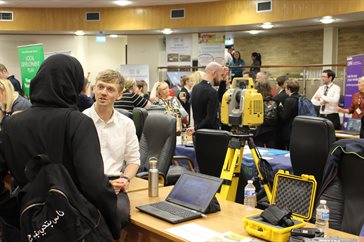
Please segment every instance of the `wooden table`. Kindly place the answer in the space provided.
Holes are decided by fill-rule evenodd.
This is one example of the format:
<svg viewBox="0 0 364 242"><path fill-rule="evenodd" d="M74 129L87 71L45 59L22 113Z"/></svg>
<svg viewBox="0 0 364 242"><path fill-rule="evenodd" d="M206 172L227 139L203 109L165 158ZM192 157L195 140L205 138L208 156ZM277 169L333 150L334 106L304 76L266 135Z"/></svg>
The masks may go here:
<svg viewBox="0 0 364 242"><path fill-rule="evenodd" d="M169 228L192 222L221 233L228 231L232 231L239 234L247 236L247 235L243 228L242 218L245 216L260 214L261 210L244 206L240 204L224 200L220 200L221 211L216 213L210 214L205 218L201 218L174 225L139 211L135 208L136 206L164 200L172 188L172 186L167 187L163 187L159 189L159 197L153 198L148 197L148 191L146 190L130 193L129 197L131 204L131 224L126 227L122 232L120 241L128 241L132 242L136 241L140 242L145 241L151 242L164 241L186 241L166 231ZM357 238L357 236L329 229L329 235L350 238ZM308 225L312 227L314 225Z"/></svg>
<svg viewBox="0 0 364 242"><path fill-rule="evenodd" d="M143 179L141 178L136 177L132 178L129 185L128 192L129 193L145 190L148 190L148 180Z"/></svg>
<svg viewBox="0 0 364 242"><path fill-rule="evenodd" d="M131 179L129 186L128 193L136 192L139 191L148 190L148 180L143 179L141 178L135 177ZM163 187L163 184L159 183L159 187Z"/></svg>

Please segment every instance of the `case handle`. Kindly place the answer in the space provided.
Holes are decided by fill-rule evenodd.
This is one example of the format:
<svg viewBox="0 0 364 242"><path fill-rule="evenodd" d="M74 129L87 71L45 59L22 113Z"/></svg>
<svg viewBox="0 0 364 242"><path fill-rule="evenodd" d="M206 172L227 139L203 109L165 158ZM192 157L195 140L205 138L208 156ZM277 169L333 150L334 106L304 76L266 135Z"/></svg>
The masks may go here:
<svg viewBox="0 0 364 242"><path fill-rule="evenodd" d="M266 231L264 228L260 227L262 230L262 231L256 229L248 224L245 228L245 231L249 234L259 236L257 237L269 238L269 231Z"/></svg>

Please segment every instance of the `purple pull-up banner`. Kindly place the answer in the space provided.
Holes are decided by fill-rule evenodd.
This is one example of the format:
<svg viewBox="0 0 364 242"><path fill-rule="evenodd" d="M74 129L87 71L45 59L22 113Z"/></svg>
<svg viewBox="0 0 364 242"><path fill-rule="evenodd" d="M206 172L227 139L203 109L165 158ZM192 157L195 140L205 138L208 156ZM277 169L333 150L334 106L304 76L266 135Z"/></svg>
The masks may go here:
<svg viewBox="0 0 364 242"><path fill-rule="evenodd" d="M363 72L364 54L359 54L361 55L356 55L347 57L346 79L345 88L345 106L343 107L347 108L351 105L352 99L353 94L357 92L358 92L358 78L362 77L363 76Z"/></svg>

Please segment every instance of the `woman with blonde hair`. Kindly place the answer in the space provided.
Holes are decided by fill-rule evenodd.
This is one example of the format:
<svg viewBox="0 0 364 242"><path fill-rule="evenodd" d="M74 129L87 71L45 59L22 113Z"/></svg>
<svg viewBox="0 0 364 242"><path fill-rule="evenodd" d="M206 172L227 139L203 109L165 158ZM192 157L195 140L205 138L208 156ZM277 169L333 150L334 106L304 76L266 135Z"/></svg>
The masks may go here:
<svg viewBox="0 0 364 242"><path fill-rule="evenodd" d="M203 79L205 72L201 71L196 71L191 74L190 75L190 79L193 81L194 85L195 85L201 82Z"/></svg>
<svg viewBox="0 0 364 242"><path fill-rule="evenodd" d="M151 100L153 100L153 104L159 106L163 107L166 111L168 113L176 116L177 120L177 126L176 130L178 135L182 130L182 122L187 125L188 121L188 114L179 101L176 97L172 96L169 95L169 90L170 92L169 86L166 82L162 81L158 82L156 82L153 87L151 94Z"/></svg>
<svg viewBox="0 0 364 242"><path fill-rule="evenodd" d="M185 110L188 114L190 117L190 96L192 89L194 85L194 79L192 79L192 74L190 74L182 76L181 81L182 88L179 93L178 95L178 99Z"/></svg>
<svg viewBox="0 0 364 242"><path fill-rule="evenodd" d="M23 97L19 95L19 93L15 91L13 86L11 82L9 80L5 79L0 79L0 100L1 110L0 119L3 120L3 117L10 115L11 115L17 112L22 111L31 107L31 103L28 100Z"/></svg>

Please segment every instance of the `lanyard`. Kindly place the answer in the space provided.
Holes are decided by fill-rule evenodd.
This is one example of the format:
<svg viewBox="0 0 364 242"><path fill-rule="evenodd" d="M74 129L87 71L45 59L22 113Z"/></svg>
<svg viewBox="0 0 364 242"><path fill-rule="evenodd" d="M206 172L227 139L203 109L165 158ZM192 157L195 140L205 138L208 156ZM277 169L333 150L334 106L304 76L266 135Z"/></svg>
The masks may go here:
<svg viewBox="0 0 364 242"><path fill-rule="evenodd" d="M172 98L166 101L163 99L161 99L164 103L166 105L167 109L168 112L173 113L172 104Z"/></svg>

